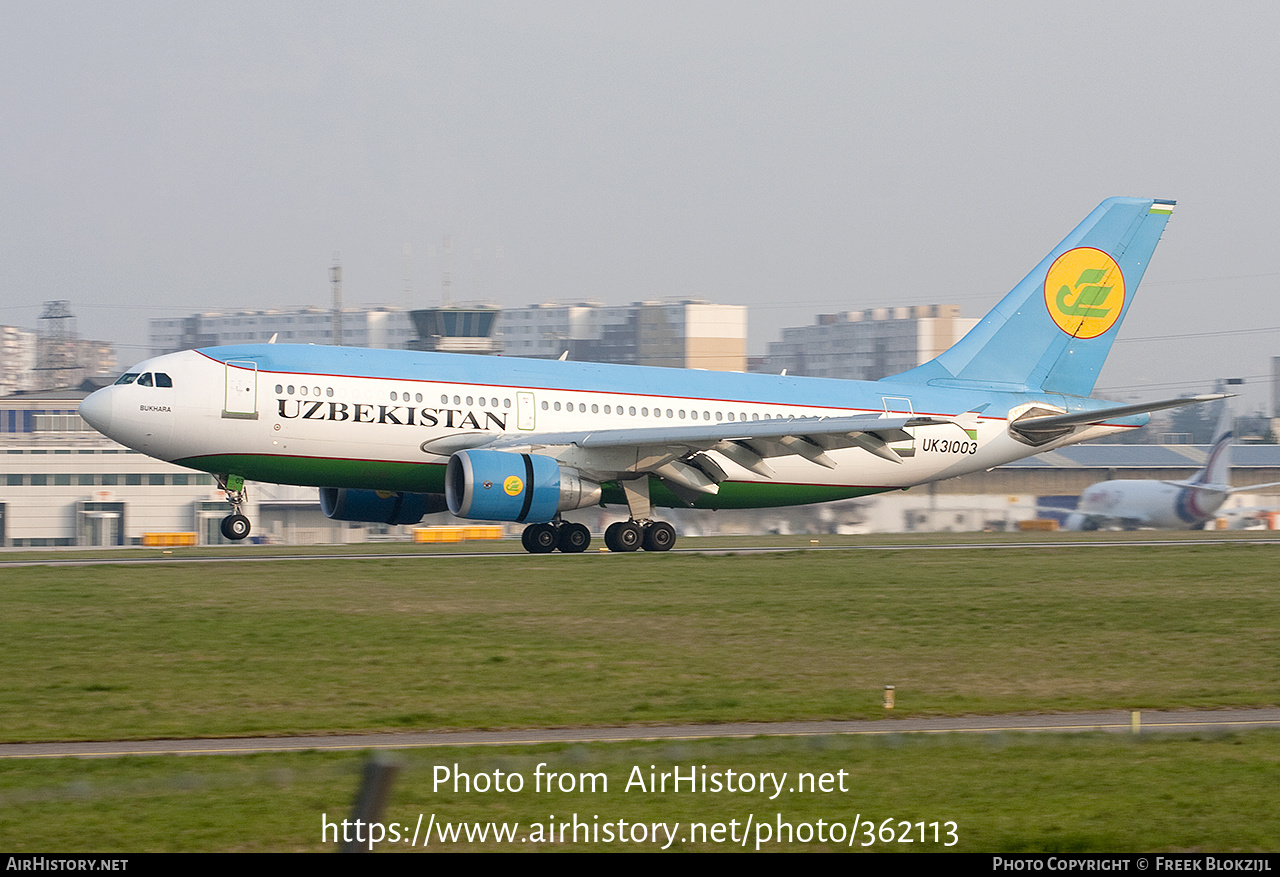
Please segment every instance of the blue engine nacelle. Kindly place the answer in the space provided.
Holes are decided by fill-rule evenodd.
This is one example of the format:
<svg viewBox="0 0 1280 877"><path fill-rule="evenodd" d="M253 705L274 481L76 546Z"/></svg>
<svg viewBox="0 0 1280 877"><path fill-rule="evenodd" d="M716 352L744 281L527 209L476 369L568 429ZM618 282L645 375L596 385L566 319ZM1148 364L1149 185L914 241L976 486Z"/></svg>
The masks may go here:
<svg viewBox="0 0 1280 877"><path fill-rule="evenodd" d="M328 518L343 521L378 523L401 525L418 523L424 515L444 511L446 507L443 496L436 494L406 493L357 489L321 488L319 492L321 509Z"/></svg>
<svg viewBox="0 0 1280 877"><path fill-rule="evenodd" d="M558 512L598 504L602 498L600 485L583 477L575 470L563 468L555 458L542 455L486 450L467 450L452 454L446 470L445 495L450 512L459 517L482 520L540 523L552 520Z"/></svg>

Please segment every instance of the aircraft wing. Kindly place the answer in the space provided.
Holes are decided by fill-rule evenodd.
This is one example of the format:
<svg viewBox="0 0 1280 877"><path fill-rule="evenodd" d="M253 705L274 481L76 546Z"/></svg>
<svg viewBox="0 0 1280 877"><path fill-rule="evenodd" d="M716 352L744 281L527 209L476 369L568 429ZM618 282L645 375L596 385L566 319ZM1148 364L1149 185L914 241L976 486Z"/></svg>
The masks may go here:
<svg viewBox="0 0 1280 877"><path fill-rule="evenodd" d="M814 417L572 432L509 434L491 438L483 435L450 436L430 443L427 450L443 454L461 450L482 449L516 452L548 451L589 471L606 476L654 474L673 484L701 493L715 493L726 475L718 464L702 452L713 450L750 471L772 478L775 473L765 460L772 457L799 455L829 469L836 467L825 451L856 447L897 464L903 459L889 444L911 440L910 428L953 423L964 430L964 416L953 419L899 415L865 414L824 418Z"/></svg>

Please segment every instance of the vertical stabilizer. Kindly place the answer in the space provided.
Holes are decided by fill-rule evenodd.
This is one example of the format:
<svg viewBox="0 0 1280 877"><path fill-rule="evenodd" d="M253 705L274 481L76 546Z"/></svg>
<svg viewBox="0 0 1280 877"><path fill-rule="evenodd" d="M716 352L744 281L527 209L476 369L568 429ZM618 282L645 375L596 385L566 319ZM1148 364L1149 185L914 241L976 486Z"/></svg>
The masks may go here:
<svg viewBox="0 0 1280 877"><path fill-rule="evenodd" d="M1171 201L1116 197L1104 201L958 343L932 361L889 380L949 385L962 384L1035 390L1088 397L1176 202Z"/></svg>
<svg viewBox="0 0 1280 877"><path fill-rule="evenodd" d="M1214 441L1209 453L1205 466L1190 479L1191 483L1225 487L1230 484L1231 446L1234 440L1234 420L1230 404L1225 401L1221 403L1221 412L1214 436Z"/></svg>

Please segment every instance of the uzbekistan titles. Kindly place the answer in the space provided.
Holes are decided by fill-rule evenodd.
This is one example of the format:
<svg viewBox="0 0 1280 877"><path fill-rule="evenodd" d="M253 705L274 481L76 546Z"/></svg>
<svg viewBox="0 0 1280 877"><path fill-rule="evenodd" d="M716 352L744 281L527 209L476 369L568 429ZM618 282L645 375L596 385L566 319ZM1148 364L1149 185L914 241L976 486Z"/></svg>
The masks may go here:
<svg viewBox="0 0 1280 877"><path fill-rule="evenodd" d="M507 414L492 411L440 408L421 408L412 406L289 399L278 399L278 413L281 418L323 421L432 427L483 430L495 429L501 431L506 431Z"/></svg>

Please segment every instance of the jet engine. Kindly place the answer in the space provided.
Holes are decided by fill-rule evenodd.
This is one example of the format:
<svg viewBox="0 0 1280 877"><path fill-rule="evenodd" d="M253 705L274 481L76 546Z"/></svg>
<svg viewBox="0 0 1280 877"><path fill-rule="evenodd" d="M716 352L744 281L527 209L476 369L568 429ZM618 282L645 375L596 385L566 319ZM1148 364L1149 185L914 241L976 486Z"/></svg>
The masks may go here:
<svg viewBox="0 0 1280 877"><path fill-rule="evenodd" d="M464 450L451 455L446 471L445 494L450 512L457 516L471 519L537 523L551 521L558 512L598 504L601 499L601 485L583 477L575 470L562 467L558 461L549 456L488 450Z"/></svg>
<svg viewBox="0 0 1280 877"><path fill-rule="evenodd" d="M321 509L328 518L341 521L372 522L396 525L417 524L425 514L443 512L447 507L441 494L428 494L337 488L321 488L319 492Z"/></svg>

